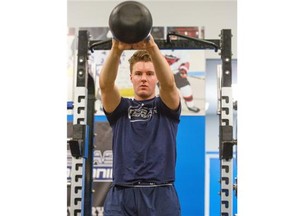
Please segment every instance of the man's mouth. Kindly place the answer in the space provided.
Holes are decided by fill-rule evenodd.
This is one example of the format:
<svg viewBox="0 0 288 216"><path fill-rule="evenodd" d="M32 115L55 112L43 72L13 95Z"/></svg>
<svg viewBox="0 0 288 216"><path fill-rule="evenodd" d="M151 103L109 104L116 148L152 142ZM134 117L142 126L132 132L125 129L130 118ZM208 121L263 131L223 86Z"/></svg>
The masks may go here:
<svg viewBox="0 0 288 216"><path fill-rule="evenodd" d="M147 88L149 86L144 85L140 85L140 88Z"/></svg>

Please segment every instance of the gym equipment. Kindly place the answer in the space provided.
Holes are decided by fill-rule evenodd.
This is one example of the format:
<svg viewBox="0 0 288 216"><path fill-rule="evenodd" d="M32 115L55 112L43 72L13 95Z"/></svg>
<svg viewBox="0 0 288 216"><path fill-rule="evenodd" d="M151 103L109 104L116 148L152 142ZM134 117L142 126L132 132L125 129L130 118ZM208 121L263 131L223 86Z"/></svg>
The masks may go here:
<svg viewBox="0 0 288 216"><path fill-rule="evenodd" d="M234 189L237 195L237 182L233 185L233 146L237 144L237 140L233 140L233 108L232 85L232 66L231 62L232 58L231 47L231 36L232 38L231 30L226 30L221 32L221 51L222 67L217 69L219 70L217 75L218 81L218 105L219 125L219 141L220 171L221 173L220 178L221 189L220 193L221 199L221 216L228 216L233 215L233 191Z"/></svg>
<svg viewBox="0 0 288 216"><path fill-rule="evenodd" d="M93 113L94 109L91 104L95 101L94 95L91 89L94 89L94 80L87 81L89 73L88 74L87 63L88 53L94 50L110 50L112 43L111 39L104 41L89 41L89 35L87 30L79 30L78 52L78 61L74 102L73 139L69 142L79 148L72 156L71 179L71 197L70 206L72 215L91 215L91 196L92 168L93 163L91 156L93 149L90 143L84 144L83 141L88 136L90 140L93 139L92 124L94 117ZM219 48L222 62L222 67L219 73L219 84L218 88L219 92L219 96L218 101L220 105L218 113L219 115L219 157L221 161L220 166L221 170L220 177L221 211L220 216L233 216L233 190L237 191L237 182L233 183L233 145L237 144L237 140L233 140L233 117L232 82L231 39L232 35L230 29L221 29L221 40L217 39L209 40L202 40L188 37L183 35L186 40L170 40L170 35L182 36L174 32L167 33L167 40L154 40L160 49L208 49L216 52ZM82 115L89 110L90 114ZM88 98L90 101L90 108Z"/></svg>
<svg viewBox="0 0 288 216"><path fill-rule="evenodd" d="M150 12L146 6L139 2L133 1L126 1L117 5L112 11L109 18L109 26L112 33L115 38L120 41L126 43L131 44L139 42L147 38L151 30L153 24L152 17Z"/></svg>
<svg viewBox="0 0 288 216"><path fill-rule="evenodd" d="M104 41L89 41L89 34L87 30L80 30L78 36L78 52L75 93L73 107L73 138L69 142L72 155L71 178L71 199L70 201L71 215L91 216L92 179L93 157L93 144L94 106L95 97L94 94L95 84L93 79L88 72L88 65L89 52L93 52L93 50L110 50L112 43L111 39ZM233 185L233 145L237 144L237 140L233 140L233 109L232 90L231 39L232 35L230 29L221 29L221 39L207 40L192 38L172 32L168 32L166 40L154 40L160 49L214 49L216 53L220 48L221 52L222 67L219 73L219 96L218 100L219 104L219 149L220 167L221 201L220 216L233 216L233 190L237 191L237 181ZM115 39L129 44L136 43L145 39L149 36L152 26L152 18L150 12L143 4L133 1L126 1L116 6L111 13L109 20L109 27ZM184 38L187 40L170 40L171 35ZM72 108L71 104L67 107Z"/></svg>
<svg viewBox="0 0 288 216"><path fill-rule="evenodd" d="M88 32L84 31L79 31L78 52L77 62L76 79L74 90L74 101L69 103L73 105L73 138L68 141L72 155L71 174L71 186L70 199L72 215L90 216L92 208L92 185L93 163L94 114L95 110L94 103L95 105L95 81L89 72L88 74L88 44L89 46Z"/></svg>

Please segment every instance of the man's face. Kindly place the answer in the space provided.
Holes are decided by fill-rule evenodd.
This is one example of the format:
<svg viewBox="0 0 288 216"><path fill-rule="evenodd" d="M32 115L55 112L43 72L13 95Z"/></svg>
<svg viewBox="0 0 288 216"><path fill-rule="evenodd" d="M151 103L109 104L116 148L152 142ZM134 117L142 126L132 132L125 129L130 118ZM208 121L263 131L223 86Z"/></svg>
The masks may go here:
<svg viewBox="0 0 288 216"><path fill-rule="evenodd" d="M134 90L135 94L135 99L138 100L146 100L155 97L155 91L157 82L158 82L153 64L152 62L145 62L141 61L134 64L132 71L130 75L130 79L133 85Z"/></svg>

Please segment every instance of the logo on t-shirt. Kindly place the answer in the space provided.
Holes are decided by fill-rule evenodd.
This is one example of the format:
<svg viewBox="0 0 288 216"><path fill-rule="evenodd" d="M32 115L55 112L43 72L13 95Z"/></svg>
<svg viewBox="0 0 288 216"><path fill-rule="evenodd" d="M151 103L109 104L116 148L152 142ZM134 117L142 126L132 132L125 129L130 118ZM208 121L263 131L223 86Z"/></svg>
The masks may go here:
<svg viewBox="0 0 288 216"><path fill-rule="evenodd" d="M138 106L130 106L128 110L128 116L130 120L130 122L142 121L146 121L150 120L153 114L156 113L157 113L157 111L156 107L143 107L144 104L142 104Z"/></svg>

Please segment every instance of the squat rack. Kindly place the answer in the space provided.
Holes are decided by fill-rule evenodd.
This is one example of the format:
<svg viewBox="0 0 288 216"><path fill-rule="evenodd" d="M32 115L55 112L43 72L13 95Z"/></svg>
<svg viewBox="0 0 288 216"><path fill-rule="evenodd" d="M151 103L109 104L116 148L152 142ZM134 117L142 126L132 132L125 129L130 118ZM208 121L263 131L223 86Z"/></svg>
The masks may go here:
<svg viewBox="0 0 288 216"><path fill-rule="evenodd" d="M70 214L74 216L91 216L92 203L93 161L94 117L95 110L94 106L95 98L95 81L88 69L88 64L89 56L93 50L111 50L112 40L98 41L89 40L89 32L86 30L79 30L78 35L78 45L77 66L75 79L73 104L70 109L73 109L73 135L72 139L68 141L72 155L71 178L70 203ZM222 64L221 73L218 78L219 80L219 93L218 97L219 107L219 142L220 176L221 216L232 216L233 212L233 189L237 190L237 186L233 185L233 146L237 144L237 140L233 140L233 110L232 87L232 60L231 41L232 35L230 29L221 29L220 39L204 40L185 36L174 32L169 32L166 39L156 39L155 41L160 49L214 49L216 53L220 49ZM176 36L187 40L171 40L169 36Z"/></svg>

